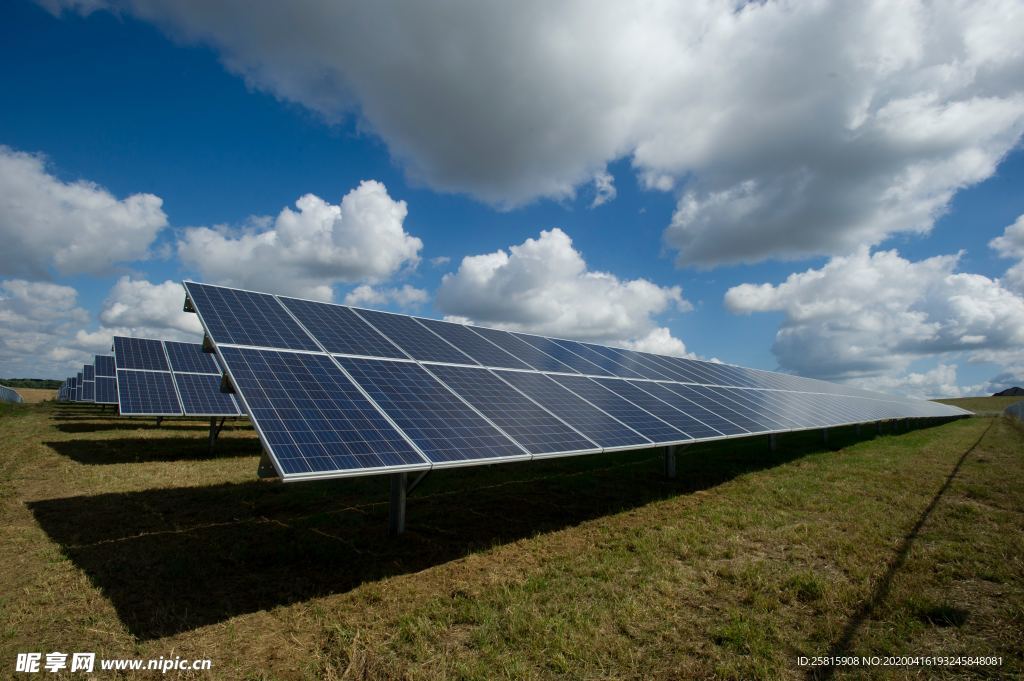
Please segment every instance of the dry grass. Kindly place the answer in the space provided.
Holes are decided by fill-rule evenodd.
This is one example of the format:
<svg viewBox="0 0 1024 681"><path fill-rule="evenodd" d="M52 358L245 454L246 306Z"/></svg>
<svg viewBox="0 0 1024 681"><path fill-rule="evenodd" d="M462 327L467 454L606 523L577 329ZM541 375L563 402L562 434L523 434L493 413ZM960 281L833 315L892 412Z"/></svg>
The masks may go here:
<svg viewBox="0 0 1024 681"><path fill-rule="evenodd" d="M29 388L14 388L22 397L25 403L37 403L49 400L54 400L58 391L51 389Z"/></svg>
<svg viewBox="0 0 1024 681"><path fill-rule="evenodd" d="M1002 667L971 670L976 677L1016 678L1024 671L1019 632L1024 630L1024 431L1003 419L974 419L858 442L851 430L831 432L829 452L813 434L789 435L772 454L761 439L693 447L679 459L679 481L663 480L658 456L646 452L433 473L409 500L409 532L399 540L386 539L386 482L376 479L283 485L254 481L259 446L246 427L224 433L217 457L206 453L204 424L131 422L98 418L93 407L44 404L0 415L0 664L11 664L17 651L93 650L102 655L211 657L214 679L809 678L795 657L829 653L1002 655ZM878 678L961 677L966 669L876 671Z"/></svg>

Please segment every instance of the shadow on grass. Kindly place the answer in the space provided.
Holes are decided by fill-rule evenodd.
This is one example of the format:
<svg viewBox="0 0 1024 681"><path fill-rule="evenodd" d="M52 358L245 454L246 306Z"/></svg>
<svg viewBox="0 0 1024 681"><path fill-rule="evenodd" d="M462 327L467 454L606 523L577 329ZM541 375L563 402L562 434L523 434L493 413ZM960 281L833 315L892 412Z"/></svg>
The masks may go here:
<svg viewBox="0 0 1024 681"><path fill-rule="evenodd" d="M398 539L386 538L388 482L383 476L285 485L264 482L73 497L29 502L28 507L41 527L110 600L128 629L140 639L159 638L244 614L338 593L393 575L417 572L499 544L566 527L669 497L711 488L742 474L775 466L820 450L820 434L792 434L778 451L769 452L765 437L695 445L684 449L677 457L677 480L663 478L661 454L655 450L600 455L525 464L511 464L433 472L408 500L408 531ZM135 441L136 451L148 451L152 441ZM845 443L842 437L832 437L833 446Z"/></svg>
<svg viewBox="0 0 1024 681"><path fill-rule="evenodd" d="M43 443L60 454L82 464L91 465L104 465L134 463L207 460L230 457L245 457L258 456L262 451L257 438L220 437L211 452L207 436L193 437L89 439L51 441Z"/></svg>
<svg viewBox="0 0 1024 681"><path fill-rule="evenodd" d="M152 421L132 420L113 420L99 421L94 418L87 420L83 419L70 423L59 423L54 426L57 430L67 433L83 433L113 430L165 430L169 432L204 431L209 431L209 423L200 423L193 421L164 421L159 425ZM236 429L248 429L248 422L226 422L221 432L226 432Z"/></svg>

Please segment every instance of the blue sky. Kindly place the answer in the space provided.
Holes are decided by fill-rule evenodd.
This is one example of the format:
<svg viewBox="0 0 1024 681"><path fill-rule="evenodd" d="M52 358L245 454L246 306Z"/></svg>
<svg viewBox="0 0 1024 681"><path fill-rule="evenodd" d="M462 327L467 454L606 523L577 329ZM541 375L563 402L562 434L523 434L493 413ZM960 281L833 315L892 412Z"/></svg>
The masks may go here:
<svg viewBox="0 0 1024 681"><path fill-rule="evenodd" d="M886 35L876 37L877 13L856 17L877 43L866 46L847 17L772 6L735 12L722 2L635 19L651 40L615 42L620 17L594 18L568 8L545 20L543 3L510 20L473 7L445 7L490 40L468 43L450 23L419 18L414 5L343 17L326 5L295 6L282 40L273 30L283 19L258 9L239 22L175 3L127 1L85 12L78 2L15 2L0 7L0 84L7 104L0 108L0 142L9 161L0 180L0 232L19 240L27 219L52 242L20 243L0 263L6 294L8 331L0 341L0 375L65 376L115 331L190 337L165 281L192 278L336 300L348 300L365 305L680 353L855 382L913 395L985 391L1024 377L1024 291L1010 270L1024 255L1024 229L1007 231L1024 212L1024 155L1019 148L1024 119L1021 50L994 37L983 51L970 41L970 28L1021 29L1020 4L980 5L966 18L939 4L928 10L963 34L942 45L922 36L914 15L886 17ZM387 240L394 255L364 268L340 252L315 265L313 232L295 237L293 255L245 255L244 238L280 228L274 219L308 193L335 207L352 192L353 209L342 216L371 252ZM96 230L89 240L121 243L128 225L147 224L118 254L98 251L96 268L52 254L79 221ZM160 197L156 216L109 217L88 198L67 202L61 193L80 182L120 203L137 194ZM765 47L825 32L832 41L797 41L807 53L744 57L733 45L747 30ZM559 22L592 39L551 47L536 27ZM728 35L687 34L724 11L738 23ZM511 262L462 269L463 259L504 250ZM597 175L611 175L615 195L595 206ZM937 67L970 64L962 77L930 82ZM782 75L794 63L814 62L820 49L821 73ZM843 41L863 47L866 55L844 62ZM818 273L779 287L790 275L810 270ZM656 27L675 23L681 30L667 38ZM37 196L18 188L53 183ZM920 263L963 252L957 262ZM49 310L28 311L22 296ZM208 237L230 255L215 256ZM532 238L537 248L510 251ZM921 41L906 55L897 45Z"/></svg>

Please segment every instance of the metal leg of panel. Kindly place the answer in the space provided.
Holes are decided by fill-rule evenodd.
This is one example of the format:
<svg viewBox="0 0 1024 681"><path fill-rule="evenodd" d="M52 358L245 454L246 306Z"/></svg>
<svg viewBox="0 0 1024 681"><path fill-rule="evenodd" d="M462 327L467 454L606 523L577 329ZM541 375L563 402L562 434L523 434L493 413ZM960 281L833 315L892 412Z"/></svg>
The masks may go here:
<svg viewBox="0 0 1024 681"><path fill-rule="evenodd" d="M389 536L396 537L403 533L405 529L406 499L407 491L407 473L391 474L390 506L389 513Z"/></svg>
<svg viewBox="0 0 1024 681"><path fill-rule="evenodd" d="M163 417L159 416L157 417L156 418L156 426L159 427L160 427L162 423Z"/></svg>
<svg viewBox="0 0 1024 681"><path fill-rule="evenodd" d="M225 419L221 419L219 425L216 418L212 417L210 420L209 441L209 451L212 453L214 449L216 442L223 427Z"/></svg>
<svg viewBox="0 0 1024 681"><path fill-rule="evenodd" d="M776 452L778 448L778 439L777 434L769 434L768 441L769 439L769 448L771 452Z"/></svg>
<svg viewBox="0 0 1024 681"><path fill-rule="evenodd" d="M277 472L265 450L261 455L257 472L258 479L276 479L278 476Z"/></svg>
<svg viewBox="0 0 1024 681"><path fill-rule="evenodd" d="M828 428L823 428L821 432L822 434L822 442L824 445L828 445L829 439L829 432Z"/></svg>
<svg viewBox="0 0 1024 681"><path fill-rule="evenodd" d="M673 481L677 477L676 456L676 448L671 446L663 447L664 465L665 477Z"/></svg>

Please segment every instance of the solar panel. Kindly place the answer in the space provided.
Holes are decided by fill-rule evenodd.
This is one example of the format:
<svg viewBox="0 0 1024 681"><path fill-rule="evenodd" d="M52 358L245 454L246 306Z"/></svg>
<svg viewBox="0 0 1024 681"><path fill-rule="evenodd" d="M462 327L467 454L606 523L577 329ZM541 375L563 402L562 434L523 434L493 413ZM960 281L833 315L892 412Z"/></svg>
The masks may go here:
<svg viewBox="0 0 1024 681"><path fill-rule="evenodd" d="M191 416L214 416L239 415L239 410L232 395L221 391L221 376L209 374L179 373L174 373L173 378L178 390L181 401L183 414Z"/></svg>
<svg viewBox="0 0 1024 681"><path fill-rule="evenodd" d="M358 310L357 314L386 336L412 358L424 361L450 362L460 364L477 364L473 359L410 317L376 311Z"/></svg>
<svg viewBox="0 0 1024 681"><path fill-rule="evenodd" d="M115 363L117 369L137 369L159 371L169 371L169 367L161 340L133 338L116 336L113 339L114 343Z"/></svg>
<svg viewBox="0 0 1024 681"><path fill-rule="evenodd" d="M482 365L490 367L521 369L530 369L528 365L494 344L472 331L464 325L429 319L415 318L418 322L446 340Z"/></svg>
<svg viewBox="0 0 1024 681"><path fill-rule="evenodd" d="M420 365L410 362L348 358L338 358L339 362L380 407L413 441L432 462L440 464L481 460L510 460L529 459L529 454L455 395Z"/></svg>
<svg viewBox="0 0 1024 681"><path fill-rule="evenodd" d="M563 363L532 346L509 332L483 327L466 326L466 328L501 348L532 368L543 371L560 372L574 374L578 373L571 367Z"/></svg>
<svg viewBox="0 0 1024 681"><path fill-rule="evenodd" d="M98 377L102 376L107 377L115 377L116 375L115 362L114 357L105 355L97 355L95 358L95 375Z"/></svg>
<svg viewBox="0 0 1024 681"><path fill-rule="evenodd" d="M313 340L289 314L275 296L190 282L185 282L185 289L194 306L205 311L203 320L211 336L223 343L260 347L294 349L315 351L319 349Z"/></svg>
<svg viewBox="0 0 1024 681"><path fill-rule="evenodd" d="M95 384L95 402L99 404L118 404L116 377L108 376L97 376Z"/></svg>
<svg viewBox="0 0 1024 681"><path fill-rule="evenodd" d="M84 380L89 381L95 381L95 369L94 365L85 364L83 368L83 374Z"/></svg>
<svg viewBox="0 0 1024 681"><path fill-rule="evenodd" d="M551 339L552 342L573 353L600 367L605 373L600 375L611 375L626 378L645 378L648 377L631 369L616 361L612 356L597 352L582 342L555 339Z"/></svg>
<svg viewBox="0 0 1024 681"><path fill-rule="evenodd" d="M326 355L236 348L228 346L219 348L227 370L268 453L283 478L324 477L344 471L348 474L365 474L388 470L426 470L431 466Z"/></svg>
<svg viewBox="0 0 1024 681"><path fill-rule="evenodd" d="M497 375L602 448L612 448L635 447L652 444L650 440L545 375L539 373L515 371L494 371Z"/></svg>
<svg viewBox="0 0 1024 681"><path fill-rule="evenodd" d="M95 402L95 381L83 381L82 401L87 402Z"/></svg>
<svg viewBox="0 0 1024 681"><path fill-rule="evenodd" d="M706 426L723 435L740 435L749 431L737 425L726 416L721 409L716 409L714 405L705 400L686 399L676 388L685 388L681 384L646 382L636 382L636 386L655 397L665 402L674 408L682 411Z"/></svg>
<svg viewBox="0 0 1024 681"><path fill-rule="evenodd" d="M916 415L958 415L960 410L815 381L709 362L289 298L187 282L188 305L198 313L209 340L224 361L239 403L252 419L279 473L287 478L344 476L633 448ZM188 380L208 391L217 379L209 357L192 348L181 361L166 343L175 376L206 376ZM188 405L189 389L181 379L177 390Z"/></svg>
<svg viewBox="0 0 1024 681"><path fill-rule="evenodd" d="M509 389L508 385L488 369L440 365L432 365L429 370L455 392L483 414L517 442L534 455L579 453L590 453L601 450L597 445L520 393Z"/></svg>
<svg viewBox="0 0 1024 681"><path fill-rule="evenodd" d="M76 396L76 401L83 401L83 383L84 381L82 372L77 373Z"/></svg>
<svg viewBox="0 0 1024 681"><path fill-rule="evenodd" d="M709 432L708 426L685 413L656 398L637 386L648 385L644 382L633 382L621 379L595 379L604 387L626 399L683 432L690 438L699 437L721 437L721 433L714 431L714 435L702 435ZM694 432L703 434L695 436Z"/></svg>
<svg viewBox="0 0 1024 681"><path fill-rule="evenodd" d="M590 378L579 376L551 375L549 377L640 433L653 442L660 443L679 443L691 440L686 434L621 396L607 389Z"/></svg>
<svg viewBox="0 0 1024 681"><path fill-rule="evenodd" d="M170 373L153 371L117 369L119 413L125 416L152 416L181 415L182 411Z"/></svg>
<svg viewBox="0 0 1024 681"><path fill-rule="evenodd" d="M163 341L173 372L181 372L215 374L220 375L221 371L214 358L213 354L204 352L200 344L169 341Z"/></svg>
<svg viewBox="0 0 1024 681"><path fill-rule="evenodd" d="M397 358L406 358L405 354L350 309L346 307L284 297L278 298L328 352L352 355Z"/></svg>

